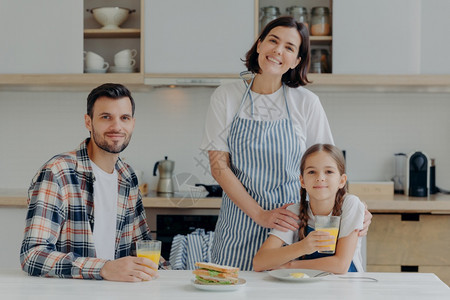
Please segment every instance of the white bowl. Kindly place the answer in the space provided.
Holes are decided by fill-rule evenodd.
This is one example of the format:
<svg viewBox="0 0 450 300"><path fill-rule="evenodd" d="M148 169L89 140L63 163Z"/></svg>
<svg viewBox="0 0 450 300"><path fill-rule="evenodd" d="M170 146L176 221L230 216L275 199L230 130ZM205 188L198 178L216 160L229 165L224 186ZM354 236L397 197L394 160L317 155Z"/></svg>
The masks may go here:
<svg viewBox="0 0 450 300"><path fill-rule="evenodd" d="M118 29L121 24L125 22L129 15L136 10L131 10L127 8L117 7L97 7L89 10L93 15L96 21L102 25L103 25L102 29Z"/></svg>

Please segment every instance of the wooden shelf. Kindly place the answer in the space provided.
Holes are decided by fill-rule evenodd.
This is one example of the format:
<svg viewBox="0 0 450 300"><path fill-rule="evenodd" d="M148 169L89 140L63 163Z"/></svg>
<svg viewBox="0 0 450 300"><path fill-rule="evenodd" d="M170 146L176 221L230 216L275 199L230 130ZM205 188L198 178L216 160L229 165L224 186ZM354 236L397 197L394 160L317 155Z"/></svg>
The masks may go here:
<svg viewBox="0 0 450 300"><path fill-rule="evenodd" d="M88 74L82 73L84 74L0 74L0 85L19 86L61 86L92 85L101 84L107 82L119 82L123 84L131 84L144 85L144 78L142 73L114 73L92 74Z"/></svg>
<svg viewBox="0 0 450 300"><path fill-rule="evenodd" d="M109 73L99 74L84 73L80 74L0 74L0 86L66 86L89 85L100 84L106 82L120 82L124 84L145 85L145 80L147 80L147 85L152 85L153 81L169 82L176 85L176 80L183 79L187 82L197 79L213 83L216 78L218 82L229 80L235 80L239 78L237 74L154 74L132 73ZM381 75L359 74L308 74L308 78L313 82L306 87L340 87L344 89L356 87L372 87L378 89L385 87L400 88L406 89L417 88L447 92L450 91L450 75Z"/></svg>
<svg viewBox="0 0 450 300"><path fill-rule="evenodd" d="M311 45L330 45L332 42L332 36L310 36L310 41Z"/></svg>
<svg viewBox="0 0 450 300"><path fill-rule="evenodd" d="M85 29L84 32L84 38L140 38L141 30L138 28L123 28L121 29L114 30L106 29Z"/></svg>
<svg viewBox="0 0 450 300"><path fill-rule="evenodd" d="M313 81L313 85L334 86L373 86L422 87L450 87L450 75L426 75L422 74L412 75L386 75L382 74L378 75L366 74L308 74L308 78Z"/></svg>

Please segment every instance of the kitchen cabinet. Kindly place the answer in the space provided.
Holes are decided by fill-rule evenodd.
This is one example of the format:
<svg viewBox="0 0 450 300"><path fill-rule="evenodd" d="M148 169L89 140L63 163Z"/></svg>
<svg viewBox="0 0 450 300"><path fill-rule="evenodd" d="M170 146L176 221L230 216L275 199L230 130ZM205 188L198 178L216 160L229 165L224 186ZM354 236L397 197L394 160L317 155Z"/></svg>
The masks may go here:
<svg viewBox="0 0 450 300"><path fill-rule="evenodd" d="M83 3L79 1L44 0L40 1L28 0L19 1L11 0L2 0L0 4L0 38L1 42L0 61L0 73L7 74L55 74L82 73L83 50L81 41L83 36L82 17Z"/></svg>
<svg viewBox="0 0 450 300"><path fill-rule="evenodd" d="M134 58L136 61L136 68L135 72L138 73L142 70L141 62L142 53L141 28L141 14L143 1L139 0L122 0L116 1L112 4L107 0L84 0L84 51L91 51L96 53L103 57L109 64L109 73L114 65L114 55L118 52L125 49L136 49L138 54ZM102 26L94 19L93 14L89 11L90 9L104 6L117 6L127 8L133 10L125 22L121 25L119 29L106 30L101 28ZM126 76L130 73L122 73L121 76Z"/></svg>
<svg viewBox="0 0 450 300"><path fill-rule="evenodd" d="M151 77L166 76L170 74L232 74L235 78L245 68L241 60L254 41L254 0L145 0L145 23L144 27L145 51L145 73Z"/></svg>
<svg viewBox="0 0 450 300"><path fill-rule="evenodd" d="M104 82L118 82L135 85L152 84L167 84L167 77L181 78L173 83L219 85L222 81L214 78L235 79L244 66L240 60L253 42L259 31L260 8L270 5L278 6L284 15L286 6L299 5L307 7L309 13L312 6L329 6L332 11L332 35L325 37L311 37L312 48L325 47L331 54L332 74L310 74L313 85L350 87L354 86L375 87L375 91L384 91L379 87L425 87L435 91L437 87L448 93L450 86L450 61L446 59L450 42L444 38L450 22L447 16L450 11L450 4L445 0L383 0L379 1L341 0L240 0L117 0L112 4L109 0L73 1L44 0L39 2L28 0L20 1L6 0L0 2L0 37L3 41L0 59L0 86L70 86L83 85L91 87ZM113 55L122 48L134 48L139 51L137 73L83 74L83 49L101 53L109 63L113 63ZM119 31L109 32L99 30L100 26L85 9L100 5L117 5L137 9Z"/></svg>
<svg viewBox="0 0 450 300"><path fill-rule="evenodd" d="M450 61L448 58L450 51L450 40L448 37L448 28L450 28L450 18L448 17L450 12L450 1L446 0L428 0L422 1L421 8L421 55L420 59L421 63L421 74L450 74Z"/></svg>
<svg viewBox="0 0 450 300"><path fill-rule="evenodd" d="M334 14L333 23L333 73L338 74L420 74L420 44L421 28L420 13L421 0L382 0L376 1L346 0L334 1L333 10Z"/></svg>
<svg viewBox="0 0 450 300"><path fill-rule="evenodd" d="M300 6L306 8L308 15L309 23L311 23L311 11L313 7L325 7L329 8L330 12L330 25L332 25L333 13L333 0L286 0L282 1L272 0L256 0L255 5L257 9L255 13L255 27L257 30L255 33L255 40L259 35L260 31L262 30L261 25L261 20L263 16L263 7L273 6L279 8L280 16L284 15L288 15L287 8L294 6ZM331 34L327 36L315 36L310 34L310 39L311 49L323 49L329 52L329 56L328 63L332 70L332 53L333 31L333 26L331 26Z"/></svg>
<svg viewBox="0 0 450 300"><path fill-rule="evenodd" d="M450 258L448 254L450 247L450 236L447 231L450 227L450 214L427 214L423 213L391 214L382 214L374 213L368 236L367 237L367 272L430 272L434 273L443 281L450 285Z"/></svg>

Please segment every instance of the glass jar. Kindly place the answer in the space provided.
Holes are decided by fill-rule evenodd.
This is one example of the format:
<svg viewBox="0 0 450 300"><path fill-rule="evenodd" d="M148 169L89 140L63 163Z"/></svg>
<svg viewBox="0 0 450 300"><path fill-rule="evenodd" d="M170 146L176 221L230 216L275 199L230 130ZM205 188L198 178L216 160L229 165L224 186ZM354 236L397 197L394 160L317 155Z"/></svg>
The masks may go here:
<svg viewBox="0 0 450 300"><path fill-rule="evenodd" d="M311 25L310 29L312 37L313 36L327 36L331 34L330 15L329 8L327 7L313 7L311 11Z"/></svg>
<svg viewBox="0 0 450 300"><path fill-rule="evenodd" d="M297 6L286 7L286 13L291 16L298 22L304 23L308 28L309 23L307 10L305 7Z"/></svg>
<svg viewBox="0 0 450 300"><path fill-rule="evenodd" d="M260 23L260 30L263 30L265 26L273 20L279 17L280 15L280 11L278 7L272 6L262 7L262 13Z"/></svg>
<svg viewBox="0 0 450 300"><path fill-rule="evenodd" d="M329 52L325 49L312 49L311 52L311 62L310 73L331 73L329 54Z"/></svg>

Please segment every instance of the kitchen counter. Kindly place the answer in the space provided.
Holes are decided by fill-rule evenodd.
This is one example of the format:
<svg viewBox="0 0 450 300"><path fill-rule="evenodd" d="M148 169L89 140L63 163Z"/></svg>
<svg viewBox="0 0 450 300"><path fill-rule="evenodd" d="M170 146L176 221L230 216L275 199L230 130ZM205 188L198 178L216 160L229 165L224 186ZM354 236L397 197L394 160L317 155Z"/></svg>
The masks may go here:
<svg viewBox="0 0 450 300"><path fill-rule="evenodd" d="M153 281L134 283L86 280L32 277L17 269L1 269L0 274L0 287L3 297L10 299L25 299L45 297L45 299L91 299L123 299L132 297L138 299L200 299L271 299L371 299L450 299L450 288L433 274L407 273L355 273L342 276L330 275L314 281L290 282L281 281L272 277L267 272L240 272L240 278L246 279L246 285L234 291L221 292L200 290L194 287L190 280L193 278L192 271L159 271L160 277Z"/></svg>
<svg viewBox="0 0 450 300"><path fill-rule="evenodd" d="M390 197L378 196L369 196L361 197L361 200L365 202L372 213L420 213L443 214L450 214L450 195L444 194L436 194L425 198L419 197L410 197L403 195L395 195ZM142 199L145 208L161 208L172 209L176 208L189 209L219 209L221 204L221 198L213 197L207 197L203 194L194 195L189 193L176 193L173 195L163 195L152 191ZM27 198L25 190L5 189L0 189L0 207L27 207Z"/></svg>

